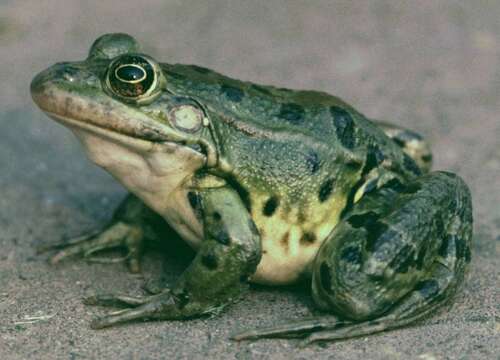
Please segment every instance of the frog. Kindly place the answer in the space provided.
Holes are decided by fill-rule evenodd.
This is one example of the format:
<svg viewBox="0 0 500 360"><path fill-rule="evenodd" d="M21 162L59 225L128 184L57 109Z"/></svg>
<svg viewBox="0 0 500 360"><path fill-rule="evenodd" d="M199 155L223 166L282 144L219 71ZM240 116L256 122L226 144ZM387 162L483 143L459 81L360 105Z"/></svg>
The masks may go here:
<svg viewBox="0 0 500 360"><path fill-rule="evenodd" d="M276 287L299 283L309 285L316 316L238 332L231 338L239 341L275 337L298 337L307 343L348 339L407 326L429 316L451 300L464 281L471 260L472 210L470 190L458 175L444 171L431 171L432 155L430 147L420 134L386 122L370 119L339 98L322 91L289 89L234 79L198 65L160 63L141 51L137 40L125 33L110 33L95 39L84 61L59 62L35 76L31 84L32 99L44 113L76 134L91 161L112 174L129 192L105 229L48 247L58 249L49 260L53 265L76 255L90 259L103 250L120 247L126 249L125 260L131 272L140 272L145 240L169 241L164 225L181 237L196 252L193 260L174 283L140 297L116 293L95 294L83 300L86 304L122 308L97 317L90 324L95 329L142 320L182 320L216 314L244 297L252 283Z"/></svg>

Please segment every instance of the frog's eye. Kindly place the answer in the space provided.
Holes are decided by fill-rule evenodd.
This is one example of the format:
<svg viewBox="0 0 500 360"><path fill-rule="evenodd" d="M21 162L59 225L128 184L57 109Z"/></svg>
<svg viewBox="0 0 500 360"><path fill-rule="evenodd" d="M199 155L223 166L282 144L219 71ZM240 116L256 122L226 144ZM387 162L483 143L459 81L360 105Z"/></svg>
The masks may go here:
<svg viewBox="0 0 500 360"><path fill-rule="evenodd" d="M127 54L119 57L112 61L108 69L106 77L106 84L113 94L121 98L125 101L134 102L140 102L155 96L159 93L160 88L160 84L158 66L152 60L145 56L136 54Z"/></svg>
<svg viewBox="0 0 500 360"><path fill-rule="evenodd" d="M169 114L169 118L172 124L178 129L185 132L193 133L199 130L203 123L205 118L204 114L202 110L194 106L190 105L181 105L175 107L170 110Z"/></svg>

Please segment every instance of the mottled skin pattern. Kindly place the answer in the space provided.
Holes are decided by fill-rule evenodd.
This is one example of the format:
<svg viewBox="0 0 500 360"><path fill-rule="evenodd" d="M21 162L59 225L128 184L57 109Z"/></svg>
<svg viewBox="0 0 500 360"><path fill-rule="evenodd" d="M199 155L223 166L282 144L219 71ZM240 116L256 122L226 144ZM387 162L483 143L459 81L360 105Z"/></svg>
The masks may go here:
<svg viewBox="0 0 500 360"><path fill-rule="evenodd" d="M386 123L370 121L341 100L324 92L288 90L239 81L198 66L159 64L139 51L134 39L124 34L107 34L96 40L85 61L57 64L36 76L32 83L32 98L48 115L70 128L83 143L91 159L115 176L132 192L115 214L112 223L102 233L77 239L51 258L54 263L71 255L82 254L87 257L104 248L126 245L130 270L137 271L144 238L163 238L159 225L164 220L197 250L196 258L171 288L145 298L102 294L86 299L87 304L124 305L129 308L95 320L91 326L100 328L135 319L182 319L214 312L240 297L248 281L270 284L289 284L300 278L311 278L313 299L319 308L336 314L342 320L325 317L239 334L234 339L246 339L270 336L308 336L308 342L352 337L403 326L427 315L451 297L461 282L469 260L472 225L470 193L458 176L443 172L429 173L432 158L429 148L419 135Z"/></svg>

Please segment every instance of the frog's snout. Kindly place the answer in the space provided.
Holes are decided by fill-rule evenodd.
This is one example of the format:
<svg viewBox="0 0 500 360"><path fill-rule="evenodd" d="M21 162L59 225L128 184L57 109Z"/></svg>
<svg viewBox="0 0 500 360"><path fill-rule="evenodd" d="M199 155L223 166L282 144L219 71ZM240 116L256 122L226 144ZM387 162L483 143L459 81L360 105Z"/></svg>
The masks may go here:
<svg viewBox="0 0 500 360"><path fill-rule="evenodd" d="M42 71L35 76L32 81L30 86L32 95L40 94L40 93L44 92L47 87L63 79L67 81L74 81L74 76L77 72L75 68L70 65L70 63L65 62L61 62L54 65Z"/></svg>
<svg viewBox="0 0 500 360"><path fill-rule="evenodd" d="M42 71L34 77L30 85L30 89L31 95L35 103L43 110L51 110L47 108L54 99L53 99L57 90L63 89L78 81L82 76L81 71L78 70L76 66L69 62L60 62Z"/></svg>

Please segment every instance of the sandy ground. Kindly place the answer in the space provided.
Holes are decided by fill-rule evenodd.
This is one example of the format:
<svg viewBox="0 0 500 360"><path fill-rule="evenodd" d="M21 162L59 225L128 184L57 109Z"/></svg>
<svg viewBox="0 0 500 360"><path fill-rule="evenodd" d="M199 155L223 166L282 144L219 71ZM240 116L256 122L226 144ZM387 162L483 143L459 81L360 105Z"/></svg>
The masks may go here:
<svg viewBox="0 0 500 360"><path fill-rule="evenodd" d="M500 298L499 294L500 218L500 2L496 1L248 1L148 1L4 0L0 2L0 321L0 359L63 359L98 358L140 359L169 358L303 359L308 358L363 359L500 359ZM119 291L140 294L144 279L127 273L123 265L88 264L80 260L70 261L53 268L47 265L45 256L36 256L35 246L102 226L125 192L108 174L89 163L73 135L44 116L31 102L28 85L34 74L56 61L83 59L93 39L104 32L130 32L142 42L145 51L166 62L196 63L242 79L288 87L320 89L339 95L370 117L387 119L425 134L433 144L436 168L458 172L471 187L474 203L475 229L472 269L463 290L453 306L418 326L363 338L300 349L294 340L271 340L237 343L227 340L234 331L311 314L311 302L306 291L256 287L240 302L219 316L185 322L160 322L138 323L102 331L89 330L89 320L103 310L82 305L80 298L97 291ZM154 249L146 254L144 278L158 277L163 268L171 282L189 261L191 254L175 242L163 253ZM43 320L29 324L26 319L39 316Z"/></svg>

